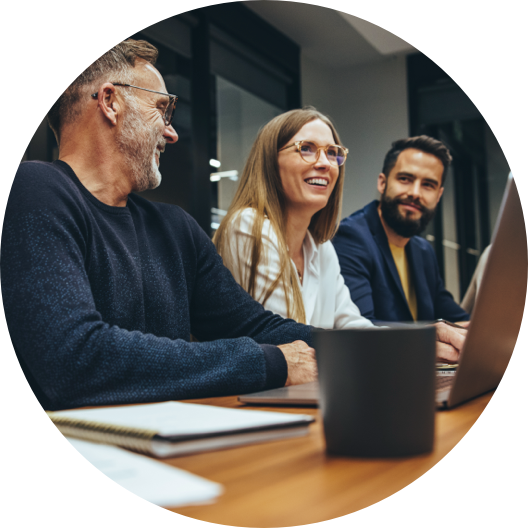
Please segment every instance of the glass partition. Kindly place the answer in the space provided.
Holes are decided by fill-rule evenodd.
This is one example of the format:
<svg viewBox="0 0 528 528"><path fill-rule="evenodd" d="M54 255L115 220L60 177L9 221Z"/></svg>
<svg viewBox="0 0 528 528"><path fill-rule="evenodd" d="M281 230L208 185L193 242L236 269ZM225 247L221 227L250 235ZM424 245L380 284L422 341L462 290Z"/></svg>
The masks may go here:
<svg viewBox="0 0 528 528"><path fill-rule="evenodd" d="M217 160L211 160L211 179L214 199L212 203L217 205L212 210L212 230L216 229L229 207L236 191L241 173L259 129L274 117L284 111L219 76L216 77L217 135Z"/></svg>

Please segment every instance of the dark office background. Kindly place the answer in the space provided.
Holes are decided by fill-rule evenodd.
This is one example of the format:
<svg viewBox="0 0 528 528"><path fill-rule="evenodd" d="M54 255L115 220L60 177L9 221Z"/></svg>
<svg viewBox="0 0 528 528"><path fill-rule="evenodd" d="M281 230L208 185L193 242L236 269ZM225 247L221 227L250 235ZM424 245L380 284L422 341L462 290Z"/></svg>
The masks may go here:
<svg viewBox="0 0 528 528"><path fill-rule="evenodd" d="M241 170L245 156L259 128L278 113L301 106L301 47L242 3L230 3L203 8L166 19L131 37L147 39L159 48L158 68L164 77L168 91L179 96L175 118L179 141L166 149L161 161L162 183L158 189L142 193L149 199L178 205L195 217L203 229L211 235L220 221L236 187L237 172ZM465 292L481 251L489 244L492 228L486 135L490 133L484 119L466 95L444 71L422 54L415 52L406 57L409 130L411 135L428 134L445 142L453 152L454 162L449 177L449 187L435 218L424 235L434 245L443 275L449 265L457 267L459 292ZM24 160L52 160L57 158L58 150L54 137L44 120L37 130L24 155Z"/></svg>

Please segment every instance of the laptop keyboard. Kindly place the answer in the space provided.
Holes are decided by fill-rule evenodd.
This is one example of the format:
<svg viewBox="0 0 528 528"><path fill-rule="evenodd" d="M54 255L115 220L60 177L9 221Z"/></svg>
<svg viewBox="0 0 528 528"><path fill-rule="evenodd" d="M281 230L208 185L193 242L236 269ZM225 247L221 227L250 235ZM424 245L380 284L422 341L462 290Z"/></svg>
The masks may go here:
<svg viewBox="0 0 528 528"><path fill-rule="evenodd" d="M436 377L436 390L437 392L442 391L450 387L452 384L454 380L454 376L441 375Z"/></svg>

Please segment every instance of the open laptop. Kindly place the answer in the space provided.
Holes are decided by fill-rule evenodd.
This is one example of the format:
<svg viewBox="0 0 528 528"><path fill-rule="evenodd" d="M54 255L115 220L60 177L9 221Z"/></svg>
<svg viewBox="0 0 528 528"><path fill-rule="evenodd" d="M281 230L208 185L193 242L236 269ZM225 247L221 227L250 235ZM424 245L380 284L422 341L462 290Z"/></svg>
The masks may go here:
<svg viewBox="0 0 528 528"><path fill-rule="evenodd" d="M471 322L455 375L447 376L438 373L437 404L439 408L449 408L496 388L500 382L513 352L521 324L526 294L528 266L526 233L520 200L513 177L510 173L492 240L492 244L471 318ZM297 405L316 406L318 402L318 382L286 387L240 396L239 400L245 403L265 405Z"/></svg>

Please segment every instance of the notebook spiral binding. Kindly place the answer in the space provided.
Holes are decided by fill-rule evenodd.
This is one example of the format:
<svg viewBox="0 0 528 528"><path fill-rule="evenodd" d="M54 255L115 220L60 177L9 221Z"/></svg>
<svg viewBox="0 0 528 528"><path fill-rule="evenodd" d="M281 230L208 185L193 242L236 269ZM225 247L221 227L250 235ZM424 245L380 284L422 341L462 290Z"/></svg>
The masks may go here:
<svg viewBox="0 0 528 528"><path fill-rule="evenodd" d="M139 453L148 454L152 454L152 440L158 434L154 430L134 428L115 425L93 421L81 420L57 416L48 411L48 416L63 435L93 442L107 444L116 445Z"/></svg>

